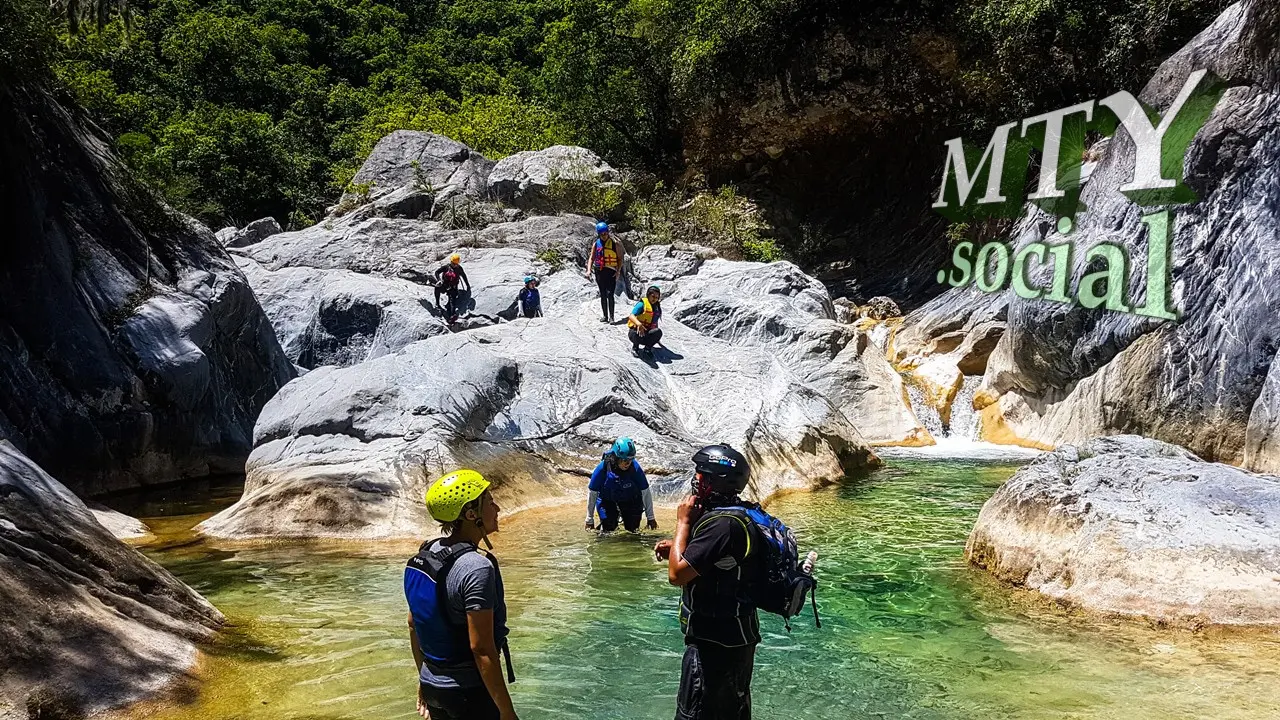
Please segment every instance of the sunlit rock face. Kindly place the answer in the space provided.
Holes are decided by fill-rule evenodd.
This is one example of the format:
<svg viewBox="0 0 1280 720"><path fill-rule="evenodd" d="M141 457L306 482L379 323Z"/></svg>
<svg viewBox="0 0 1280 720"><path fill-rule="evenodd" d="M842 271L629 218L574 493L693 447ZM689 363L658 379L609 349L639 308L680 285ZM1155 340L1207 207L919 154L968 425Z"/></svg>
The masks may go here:
<svg viewBox="0 0 1280 720"><path fill-rule="evenodd" d="M1280 479L1202 460L1176 446L1136 436L1114 436L1059 449L1020 469L984 506L965 550L970 562L1011 583L1027 587L1067 603L1103 613L1139 617L1179 626L1280 624Z"/></svg>

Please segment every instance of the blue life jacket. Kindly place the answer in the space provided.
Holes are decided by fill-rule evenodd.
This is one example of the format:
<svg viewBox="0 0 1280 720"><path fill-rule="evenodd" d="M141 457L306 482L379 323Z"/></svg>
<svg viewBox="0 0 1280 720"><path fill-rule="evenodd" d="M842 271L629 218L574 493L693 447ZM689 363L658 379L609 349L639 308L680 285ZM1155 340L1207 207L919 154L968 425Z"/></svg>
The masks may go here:
<svg viewBox="0 0 1280 720"><path fill-rule="evenodd" d="M450 621L447 603L445 579L454 562L465 553L474 551L474 546L463 543L457 543L447 548L442 556L437 556L443 563L438 572L434 573L428 561L430 540L420 548L419 553L407 562L404 578L404 587L420 648L425 658L435 665L445 667L469 664L473 661L467 627Z"/></svg>
<svg viewBox="0 0 1280 720"><path fill-rule="evenodd" d="M520 294L521 311L525 312L529 312L540 307L540 294L537 288L524 288Z"/></svg>
<svg viewBox="0 0 1280 720"><path fill-rule="evenodd" d="M631 502L641 500L643 491L646 486L641 481L643 471L638 462L633 459L631 468L625 472L621 470L611 461L612 456L607 453L601 458L605 473L602 487L599 491L601 500L607 502Z"/></svg>
<svg viewBox="0 0 1280 720"><path fill-rule="evenodd" d="M448 611L446 580L448 573L458 558L477 549L468 542L441 547L440 552L432 553L430 548L434 541L426 541L417 554L407 562L404 577L404 588L420 649L426 661L437 668L444 669L475 665L467 625L451 621ZM495 639L506 661L509 682L515 682L507 640L508 630L505 625L505 618L495 618ZM430 559L433 555L440 568L434 571ZM487 556L492 563L497 571L497 559Z"/></svg>

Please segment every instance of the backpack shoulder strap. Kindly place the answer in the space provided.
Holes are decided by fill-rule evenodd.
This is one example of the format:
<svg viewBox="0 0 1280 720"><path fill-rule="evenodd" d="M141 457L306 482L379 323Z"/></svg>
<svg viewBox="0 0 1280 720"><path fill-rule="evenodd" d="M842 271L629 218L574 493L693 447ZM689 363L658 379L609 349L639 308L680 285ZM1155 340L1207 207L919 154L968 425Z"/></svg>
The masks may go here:
<svg viewBox="0 0 1280 720"><path fill-rule="evenodd" d="M752 546L752 536L751 527L754 523L746 512L746 508L739 506L723 506L710 511L701 518L693 530L694 535L710 521L720 517L731 517L743 526L747 544L744 558L751 556Z"/></svg>

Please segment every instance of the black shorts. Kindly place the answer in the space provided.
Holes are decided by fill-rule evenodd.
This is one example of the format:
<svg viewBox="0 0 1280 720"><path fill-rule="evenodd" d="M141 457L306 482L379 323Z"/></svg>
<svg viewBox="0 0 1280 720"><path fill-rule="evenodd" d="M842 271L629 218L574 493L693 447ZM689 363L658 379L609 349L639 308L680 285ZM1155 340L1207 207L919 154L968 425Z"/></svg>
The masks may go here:
<svg viewBox="0 0 1280 720"><path fill-rule="evenodd" d="M714 643L691 641L686 645L677 700L676 720L751 720L751 704L750 687L754 663L755 645L728 648Z"/></svg>
<svg viewBox="0 0 1280 720"><path fill-rule="evenodd" d="M637 500L617 502L598 499L596 508L600 519L600 529L606 532L612 532L616 530L621 520L626 530L634 532L639 530L643 504L641 500Z"/></svg>
<svg viewBox="0 0 1280 720"><path fill-rule="evenodd" d="M460 689L456 688L444 689L421 683L422 697L426 700L432 720L500 720L501 713L485 687Z"/></svg>

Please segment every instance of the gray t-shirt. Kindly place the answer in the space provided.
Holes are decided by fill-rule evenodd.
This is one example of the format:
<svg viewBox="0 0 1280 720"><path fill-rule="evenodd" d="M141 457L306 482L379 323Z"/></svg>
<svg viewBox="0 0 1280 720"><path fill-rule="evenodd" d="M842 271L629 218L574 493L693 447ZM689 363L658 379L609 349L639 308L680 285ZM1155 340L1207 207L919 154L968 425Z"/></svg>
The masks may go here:
<svg viewBox="0 0 1280 720"><path fill-rule="evenodd" d="M505 631L506 615L502 581L499 573L490 559L471 546L473 551L462 554L455 560L446 577L445 586L449 618L452 624L466 627L466 612L476 610L494 610L495 634L500 646ZM474 662L448 667L434 666L428 661L423 664L420 673L421 682L435 687L448 688L467 688L484 686ZM440 541L436 540L429 548L429 563L434 574L441 564L436 556L440 549Z"/></svg>

